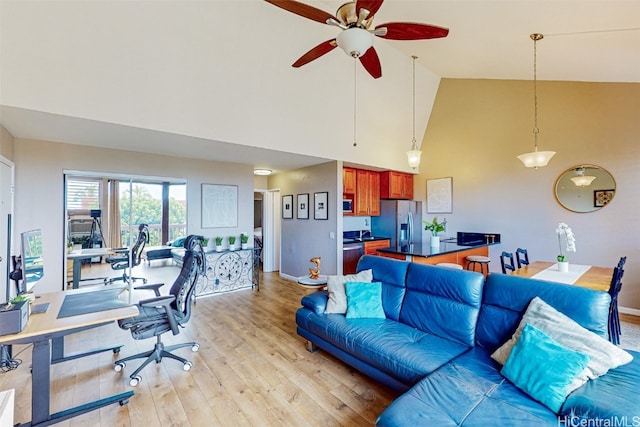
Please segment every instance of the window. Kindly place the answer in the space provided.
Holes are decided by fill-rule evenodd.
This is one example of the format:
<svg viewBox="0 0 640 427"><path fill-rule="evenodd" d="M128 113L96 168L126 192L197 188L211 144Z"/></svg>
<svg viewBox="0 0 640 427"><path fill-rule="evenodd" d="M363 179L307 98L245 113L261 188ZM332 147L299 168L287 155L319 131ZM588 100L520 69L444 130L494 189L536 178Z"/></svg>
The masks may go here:
<svg viewBox="0 0 640 427"><path fill-rule="evenodd" d="M100 209L101 189L101 181L95 180L67 179L66 186L66 205L68 214L84 214L89 215L90 210L95 209Z"/></svg>

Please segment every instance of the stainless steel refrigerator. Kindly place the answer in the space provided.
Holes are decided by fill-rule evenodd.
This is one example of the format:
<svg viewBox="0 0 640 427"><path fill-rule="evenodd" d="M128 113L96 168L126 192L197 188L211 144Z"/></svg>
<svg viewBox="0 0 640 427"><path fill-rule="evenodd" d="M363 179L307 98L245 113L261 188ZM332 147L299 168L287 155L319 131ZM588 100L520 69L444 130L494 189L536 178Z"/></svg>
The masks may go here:
<svg viewBox="0 0 640 427"><path fill-rule="evenodd" d="M380 216L375 216L371 217L371 228L373 236L390 237L391 241L391 247L402 247L410 244L421 245L422 241L422 201L398 200L381 200L380 205L381 212Z"/></svg>

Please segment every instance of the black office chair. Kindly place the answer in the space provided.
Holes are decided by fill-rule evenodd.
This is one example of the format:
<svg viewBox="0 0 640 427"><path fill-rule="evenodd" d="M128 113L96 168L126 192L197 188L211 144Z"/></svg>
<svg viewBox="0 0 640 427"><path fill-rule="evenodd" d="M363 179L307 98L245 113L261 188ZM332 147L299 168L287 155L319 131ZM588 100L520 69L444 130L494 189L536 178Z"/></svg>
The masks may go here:
<svg viewBox="0 0 640 427"><path fill-rule="evenodd" d="M118 323L121 328L130 330L133 338L137 340L150 338L155 336L157 340L153 350L122 358L115 362L115 370L120 371L126 366L125 361L141 358L147 358L130 376L130 385L136 387L141 380L139 373L146 365L153 361L159 364L164 356L181 362L185 371L190 370L192 366L191 362L172 353L173 350L184 347L191 347L192 351L196 352L200 346L195 342L191 342L173 345L165 347L161 340L161 335L170 331L176 336L180 331L178 327L183 327L190 320L192 300L199 275L206 273L204 249L202 247L202 236L189 235L185 241L184 246L185 250L182 267L179 275L172 285L169 295L161 296L159 290L164 284L151 284L134 288L152 290L157 294L154 298L138 301L139 316L131 318L119 320Z"/></svg>
<svg viewBox="0 0 640 427"><path fill-rule="evenodd" d="M130 259L132 260L131 267L132 268L140 264L143 251L145 246L149 241L149 232L147 224L140 224L138 228L138 234L137 239L134 245L131 249L125 248L116 249L115 252L119 255L110 256L106 258L106 262L110 264L112 269L117 270L123 270L122 276L109 279L106 284L109 284L120 280L128 284L133 282L136 280L142 280L144 284L148 282L146 278L129 276L126 270L130 267Z"/></svg>
<svg viewBox="0 0 640 427"><path fill-rule="evenodd" d="M513 253L503 251L500 258L501 265L503 274L507 274L507 270L514 271L515 271L516 267L515 269L514 258Z"/></svg>
<svg viewBox="0 0 640 427"><path fill-rule="evenodd" d="M520 269L524 265L529 265L529 261L528 254L527 250L522 248L517 248L516 253L517 268Z"/></svg>
<svg viewBox="0 0 640 427"><path fill-rule="evenodd" d="M616 266L613 273L609 293L611 298L608 323L608 327L609 341L618 346L620 342L621 329L618 308L618 295L622 286L622 279L624 272L624 270ZM623 261L622 265L624 265Z"/></svg>
<svg viewBox="0 0 640 427"><path fill-rule="evenodd" d="M620 270L624 270L624 266L626 262L627 257L625 256L623 257L621 257L619 261L617 266Z"/></svg>

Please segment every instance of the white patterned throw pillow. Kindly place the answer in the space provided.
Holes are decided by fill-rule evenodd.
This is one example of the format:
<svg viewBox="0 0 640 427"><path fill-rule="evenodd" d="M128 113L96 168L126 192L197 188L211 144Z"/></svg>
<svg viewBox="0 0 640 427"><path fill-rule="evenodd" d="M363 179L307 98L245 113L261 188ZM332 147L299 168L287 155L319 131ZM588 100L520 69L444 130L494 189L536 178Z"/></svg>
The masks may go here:
<svg viewBox="0 0 640 427"><path fill-rule="evenodd" d="M338 275L332 275L328 276L327 283L328 299L325 311L326 314L336 313L345 314L347 310L347 299L345 289L345 282L372 282L373 278L372 269L364 270L356 274L346 275L342 276Z"/></svg>

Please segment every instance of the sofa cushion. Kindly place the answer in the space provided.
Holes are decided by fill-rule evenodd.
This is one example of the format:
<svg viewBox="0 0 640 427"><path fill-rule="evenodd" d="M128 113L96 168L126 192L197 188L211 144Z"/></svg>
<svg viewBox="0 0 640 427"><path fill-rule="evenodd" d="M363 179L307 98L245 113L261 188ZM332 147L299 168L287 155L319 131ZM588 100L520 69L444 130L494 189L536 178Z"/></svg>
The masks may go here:
<svg viewBox="0 0 640 427"><path fill-rule="evenodd" d="M570 392L581 386L589 380L604 374L610 369L630 362L632 358L630 354L590 331L582 327L570 318L557 311L539 297L535 297L529 305L514 335L492 354L492 358L501 364L505 363L512 349L518 340L523 329L528 324L534 326L563 346L589 355L591 359L586 369L575 378L568 390Z"/></svg>
<svg viewBox="0 0 640 427"><path fill-rule="evenodd" d="M347 307L346 318L350 319L359 318L373 318L384 319L385 315L381 299L381 282L370 283L360 282L348 282L344 284L347 297Z"/></svg>
<svg viewBox="0 0 640 427"><path fill-rule="evenodd" d="M502 369L501 373L519 388L536 400L558 413L568 394L570 385L580 372L584 370L591 359L588 355L564 347L536 328L527 323L523 328L519 338Z"/></svg>
<svg viewBox="0 0 640 427"><path fill-rule="evenodd" d="M345 282L372 282L372 270L363 270L356 274L344 275L334 275L328 276L327 281L328 300L326 306L325 313L338 313L345 314L347 310L347 299L345 291Z"/></svg>
<svg viewBox="0 0 640 427"><path fill-rule="evenodd" d="M383 306L387 318L394 320L398 320L401 306L405 293L405 281L407 270L410 264L409 262L371 255L365 255L360 258L357 268L358 272L372 268L373 274L373 281L382 283L382 298Z"/></svg>
<svg viewBox="0 0 640 427"><path fill-rule="evenodd" d="M570 394L562 407L560 421L566 426L606 425L614 420L621 420L626 419L629 425L640 425L640 401L637 388L640 383L640 352L628 350L634 359L629 363L611 370L606 374L588 382Z"/></svg>
<svg viewBox="0 0 640 427"><path fill-rule="evenodd" d="M350 354L410 386L466 350L467 346L429 334L390 319L346 319L344 315L336 314L317 315L310 310L303 308L296 312L296 321L298 326L320 337L330 344Z"/></svg>
<svg viewBox="0 0 640 427"><path fill-rule="evenodd" d="M476 330L476 343L493 351L510 338L516 329L524 312L533 298L538 296L559 311L571 318L583 327L603 337L607 336L608 325L607 321L608 317L610 298L608 293L596 291L580 287L509 275L490 273L487 278L483 293L483 300Z"/></svg>
<svg viewBox="0 0 640 427"><path fill-rule="evenodd" d="M407 288L400 314L400 322L437 336L458 342L467 346L474 346L476 324L481 302L484 277L481 273L449 269L428 265L412 263L408 268L406 282Z"/></svg>
<svg viewBox="0 0 640 427"><path fill-rule="evenodd" d="M429 375L400 397L384 410L376 422L376 426L383 427L451 426L482 427L495 425L528 426L558 426L558 416L542 404L530 398L500 374L500 366L490 358L490 353L485 349L474 347Z"/></svg>

